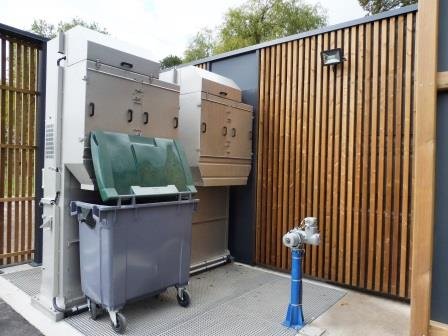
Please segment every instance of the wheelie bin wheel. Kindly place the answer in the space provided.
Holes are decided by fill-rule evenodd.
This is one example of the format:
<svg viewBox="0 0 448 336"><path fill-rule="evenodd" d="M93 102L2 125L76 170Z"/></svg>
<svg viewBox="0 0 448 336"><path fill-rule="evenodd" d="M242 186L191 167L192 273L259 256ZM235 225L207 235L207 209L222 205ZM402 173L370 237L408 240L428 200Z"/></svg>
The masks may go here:
<svg viewBox="0 0 448 336"><path fill-rule="evenodd" d="M117 314L116 312L116 325L111 319L111 324L114 331L119 334L123 334L125 332L127 324L126 321L126 319L123 314L118 312Z"/></svg>
<svg viewBox="0 0 448 336"><path fill-rule="evenodd" d="M97 320L98 318L101 314L101 307L97 304L91 300L89 300L89 310L90 316L92 320Z"/></svg>
<svg viewBox="0 0 448 336"><path fill-rule="evenodd" d="M177 300L180 306L184 307L188 307L190 304L190 297L187 291L186 290L182 290L180 294L181 295L177 294Z"/></svg>

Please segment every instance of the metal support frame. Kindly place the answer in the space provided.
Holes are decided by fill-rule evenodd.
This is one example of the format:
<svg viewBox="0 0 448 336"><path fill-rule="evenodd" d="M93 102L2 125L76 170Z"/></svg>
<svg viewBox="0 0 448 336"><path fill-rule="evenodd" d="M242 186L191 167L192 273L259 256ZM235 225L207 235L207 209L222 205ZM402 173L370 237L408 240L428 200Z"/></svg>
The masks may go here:
<svg viewBox="0 0 448 336"><path fill-rule="evenodd" d="M43 198L42 181L42 174L41 174L44 164L44 150L43 150L45 143L45 105L46 83L46 58L47 50L46 43L44 43L41 50L39 59L38 80L38 89L39 93L38 98L36 118L36 146L37 144L35 171L35 199L39 200ZM41 227L42 223L42 211L41 207L36 205L35 208L35 225L34 230L35 234L34 243L34 259L31 265L38 266L42 264L42 231Z"/></svg>

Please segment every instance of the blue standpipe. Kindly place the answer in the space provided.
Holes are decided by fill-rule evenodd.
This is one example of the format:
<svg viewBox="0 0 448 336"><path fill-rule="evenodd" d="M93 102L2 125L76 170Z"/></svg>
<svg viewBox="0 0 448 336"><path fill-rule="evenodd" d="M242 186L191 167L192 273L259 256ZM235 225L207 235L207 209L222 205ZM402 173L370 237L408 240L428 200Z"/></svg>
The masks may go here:
<svg viewBox="0 0 448 336"><path fill-rule="evenodd" d="M302 306L302 263L303 251L302 249L292 248L292 259L291 282L291 298L283 325L287 327L296 329L300 329L304 326L304 322Z"/></svg>

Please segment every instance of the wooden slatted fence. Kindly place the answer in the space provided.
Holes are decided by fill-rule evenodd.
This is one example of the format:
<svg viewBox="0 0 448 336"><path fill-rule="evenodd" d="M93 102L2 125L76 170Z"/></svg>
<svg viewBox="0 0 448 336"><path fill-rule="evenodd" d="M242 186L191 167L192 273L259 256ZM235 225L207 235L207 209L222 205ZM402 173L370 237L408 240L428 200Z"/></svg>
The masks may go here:
<svg viewBox="0 0 448 336"><path fill-rule="evenodd" d="M35 203L34 183L36 136L37 80L37 74L40 46L27 41L0 34L0 186L0 265L27 261L32 259L34 248L34 211Z"/></svg>
<svg viewBox="0 0 448 336"><path fill-rule="evenodd" d="M401 298L409 298L410 260L410 240L413 152L415 26L416 12L402 15L267 47L260 50L260 71L257 178L256 263L286 271L290 266L290 253L281 243L282 235L306 216L314 216L319 218L322 241L319 247L306 247L304 270L308 276ZM343 64L333 67L323 67L320 59L321 51L341 47L346 58Z"/></svg>

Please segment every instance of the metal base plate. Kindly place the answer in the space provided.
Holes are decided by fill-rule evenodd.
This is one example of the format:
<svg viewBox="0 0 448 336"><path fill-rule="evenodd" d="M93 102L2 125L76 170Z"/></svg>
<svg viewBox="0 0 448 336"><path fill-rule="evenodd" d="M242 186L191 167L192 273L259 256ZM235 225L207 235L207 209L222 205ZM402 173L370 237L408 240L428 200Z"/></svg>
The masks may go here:
<svg viewBox="0 0 448 336"><path fill-rule="evenodd" d="M180 307L177 303L175 289L170 289L155 298L127 304L123 312L127 320L126 335L158 335L162 336L179 335L232 335L297 335L295 330L286 328L282 325L289 302L290 285L289 278L270 272L233 263L191 277L188 289L191 296L191 305L187 308ZM303 306L305 322L309 323L323 313L343 297L346 292L326 285L303 280ZM88 313L84 313L64 320L85 335L105 335L116 336L110 326L109 316L104 315L96 321L91 320ZM39 289L39 268L8 274L2 276L27 293L34 295Z"/></svg>

